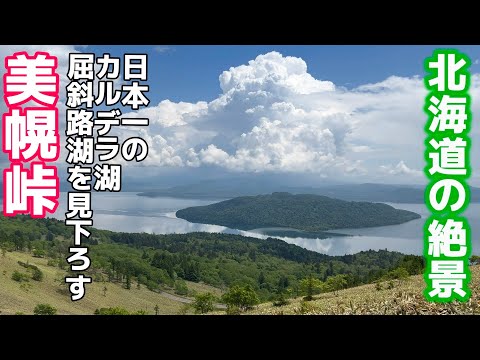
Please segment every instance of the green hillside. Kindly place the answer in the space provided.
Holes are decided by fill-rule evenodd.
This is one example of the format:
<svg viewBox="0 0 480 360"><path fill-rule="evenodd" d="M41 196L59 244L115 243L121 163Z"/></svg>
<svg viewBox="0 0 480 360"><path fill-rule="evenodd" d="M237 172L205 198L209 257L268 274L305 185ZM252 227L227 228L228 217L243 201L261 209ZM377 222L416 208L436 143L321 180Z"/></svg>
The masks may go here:
<svg viewBox="0 0 480 360"><path fill-rule="evenodd" d="M312 301L304 301L303 297L289 300L289 303L282 306L274 306L271 302L258 305L246 314L279 315L297 315L301 314L338 315L360 314L367 315L428 315L461 314L465 315L480 314L480 265L470 266L472 279L469 286L472 292L470 300L465 303L456 302L450 303L437 303L427 302L423 294L425 283L422 275L416 275L400 280L379 281L378 283L359 286L335 292L330 291L316 295Z"/></svg>
<svg viewBox="0 0 480 360"><path fill-rule="evenodd" d="M409 211L396 209L386 204L365 202L350 202L317 195L309 195L305 194L295 195L287 193L274 193L270 195L247 196L236 198L205 206L191 207L177 211L176 216L194 223L202 223L220 225L232 228L247 230L269 227L285 227L312 232L346 228L358 228L400 224L420 217L420 215Z"/></svg>
<svg viewBox="0 0 480 360"><path fill-rule="evenodd" d="M59 314L88 314L92 315L97 308L107 307L122 307L132 312L143 310L150 314L154 314L156 304L159 308L159 314L175 314L179 312L183 304L151 291L142 285L139 290L136 286L129 291L120 283L105 283L101 281L97 281L87 286L87 293L83 300L71 302L63 282L65 272L57 267L47 265L48 260L44 258L37 258L28 253L12 252L7 252L4 257L0 255L0 314L15 314L19 312L26 314L32 314L36 305L40 303L46 303L55 307ZM15 271L29 275L27 270L17 263L20 262L36 265L44 275L43 281L35 281L31 279L27 282L17 282L12 279L12 275ZM106 286L105 297L103 290Z"/></svg>
<svg viewBox="0 0 480 360"><path fill-rule="evenodd" d="M65 260L72 242L72 229L65 227L64 222L53 219L32 219L27 216L6 217L0 216L0 269L2 280L0 288L0 312L5 313L25 312L31 313L36 303L46 302L56 307L62 313L93 313L97 308L122 306L129 311L145 311L151 314L155 306L159 305L159 313L175 313L182 310L184 298L191 298L197 293L210 292L219 297L227 289L237 286L250 286L261 301L268 301L282 294L300 294L302 280L312 276L324 281L341 274L347 287L355 286L377 280L394 268L404 267L411 273L417 273L423 267L421 257L406 256L396 252L382 251L365 251L354 255L330 256L310 251L277 239L270 238L265 240L227 234L201 233L158 235L143 233L119 233L91 228L92 234L86 242L93 263L86 273L94 279L93 285L87 285L88 294L85 299L75 303L70 302L68 292L62 279L68 274L69 267Z"/></svg>

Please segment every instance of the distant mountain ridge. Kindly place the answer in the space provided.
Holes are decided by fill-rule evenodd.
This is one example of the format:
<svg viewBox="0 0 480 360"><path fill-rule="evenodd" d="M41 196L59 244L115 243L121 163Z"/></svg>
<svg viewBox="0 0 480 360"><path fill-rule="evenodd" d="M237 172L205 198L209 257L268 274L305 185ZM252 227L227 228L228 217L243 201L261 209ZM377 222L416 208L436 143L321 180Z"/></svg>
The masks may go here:
<svg viewBox="0 0 480 360"><path fill-rule="evenodd" d="M424 203L424 195L425 187L420 185L398 185L367 183L359 184L326 185L317 187L280 185L267 182L261 182L249 181L245 179L225 181L204 181L197 184L185 185L177 186L161 190L154 190L140 193L139 196L156 197L169 196L173 197L192 198L224 199L242 196L250 196L262 194L269 194L273 192L288 192L294 194L308 194L321 195L343 200L354 201L384 202L401 203ZM480 188L470 187L471 202L480 202Z"/></svg>
<svg viewBox="0 0 480 360"><path fill-rule="evenodd" d="M244 196L205 206L191 207L177 211L176 216L191 222L220 225L243 230L250 230L259 228L278 227L291 228L311 232L347 228L358 228L400 224L420 217L420 215L406 210L400 210L386 204L366 202L351 202L318 195L306 194L293 195L285 192L277 192L270 195Z"/></svg>

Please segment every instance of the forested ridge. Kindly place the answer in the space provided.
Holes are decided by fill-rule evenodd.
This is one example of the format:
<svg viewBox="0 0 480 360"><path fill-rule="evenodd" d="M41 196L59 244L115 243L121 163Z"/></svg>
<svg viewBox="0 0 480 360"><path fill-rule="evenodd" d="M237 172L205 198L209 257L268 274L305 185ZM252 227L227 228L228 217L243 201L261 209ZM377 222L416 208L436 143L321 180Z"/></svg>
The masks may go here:
<svg viewBox="0 0 480 360"><path fill-rule="evenodd" d="M167 286L181 293L185 291L184 280L209 284L224 289L237 285L250 285L257 293L261 301L271 299L281 292L288 290L292 295L299 295L301 279L312 276L323 281L335 275L344 275L347 287L369 282L381 277L394 268L402 267L412 274L420 272L422 268L422 258L384 250L376 251L365 251L354 255L332 256L321 254L272 238L264 240L228 234L200 233L157 235L142 233L119 233L91 228L92 234L84 243L90 247L89 254L92 260L92 267L86 272L97 281L121 282L128 290L134 283L143 285L154 291ZM32 219L27 216L5 217L0 217L0 246L3 251L28 251L35 256L48 258L50 266L56 266L68 272L69 267L65 260L68 254L68 248L72 243L72 229L55 219Z"/></svg>
<svg viewBox="0 0 480 360"><path fill-rule="evenodd" d="M421 217L417 214L406 210L396 209L388 204L379 203L345 201L318 195L304 194L294 195L287 193L274 193L270 195L244 196L205 206L191 207L177 211L176 216L191 222L220 225L232 228L247 230L269 227L281 227L292 228L311 232L345 228L359 228L399 224Z"/></svg>

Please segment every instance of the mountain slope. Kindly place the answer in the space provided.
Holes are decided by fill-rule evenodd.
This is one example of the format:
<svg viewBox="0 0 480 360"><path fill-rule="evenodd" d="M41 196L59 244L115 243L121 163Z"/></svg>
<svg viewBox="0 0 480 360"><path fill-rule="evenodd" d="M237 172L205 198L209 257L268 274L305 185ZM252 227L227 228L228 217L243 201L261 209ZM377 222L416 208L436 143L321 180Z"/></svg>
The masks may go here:
<svg viewBox="0 0 480 360"><path fill-rule="evenodd" d="M344 314L405 315L459 314L480 314L480 265L470 266L472 279L469 285L472 291L471 300L466 303L455 302L451 304L447 303L443 304L427 302L422 293L425 287L425 283L422 275L412 276L402 281L397 280L380 282L379 285L369 284L338 291L338 295L332 292L316 295L313 301L305 302L300 298L292 299L288 305L276 307L269 303L261 304L247 314L279 315L300 314L322 314L337 315Z"/></svg>
<svg viewBox="0 0 480 360"><path fill-rule="evenodd" d="M369 227L398 224L419 218L418 214L409 211L396 209L386 204L363 202L349 202L323 196L302 194L294 195L287 193L274 193L270 195L262 195L247 197L240 197L205 206L191 207L177 211L176 216L194 223L202 223L219 225L246 230L268 227L284 227L313 232L335 229Z"/></svg>
<svg viewBox="0 0 480 360"><path fill-rule="evenodd" d="M47 266L47 259L33 257L29 254L17 252L7 252L4 256L0 256L0 283L0 314L13 314L20 312L31 315L35 306L40 303L47 303L57 308L59 314L93 314L95 309L105 307L122 307L132 312L143 310L148 314L155 314L155 305L159 306L159 314L177 314L182 307L182 303L172 300L158 293L149 290L144 286L128 290L120 283L95 281L87 286L86 296L80 301L72 302L66 290L63 280L66 274L57 267ZM26 269L18 264L18 260L36 266L45 274L41 282L33 281L19 283L11 278L13 271L27 273ZM105 297L103 290L106 286Z"/></svg>
<svg viewBox="0 0 480 360"><path fill-rule="evenodd" d="M135 296L138 285L153 292L174 290L177 294L188 294L192 290L201 291L195 285L208 285L222 289L238 284L249 284L254 287L260 299L266 301L277 293L279 288L298 288L300 280L312 274L323 280L338 274L346 274L348 287L375 280L388 271L401 265L407 257L397 252L380 251L364 251L353 255L331 256L307 250L274 238L262 239L245 237L238 235L207 233L197 233L158 235L143 233L119 233L91 228L92 236L83 242L89 246L89 255L93 263L86 273L93 277L95 282L92 289L102 290L104 285L129 289L124 296ZM66 259L69 247L72 241L72 229L65 227L63 222L52 218L34 219L21 215L14 217L0 217L0 246L2 250L0 258L0 270L8 273L5 279L16 285L13 291L19 300L22 293L21 284L10 279L15 270L25 272L20 265L13 262L17 270L8 265L10 257L25 253L45 257L21 259L24 263L28 260L45 273L45 281L65 277L67 268ZM30 282L35 288L42 288L43 282ZM58 289L51 286L44 291L55 293ZM0 305L2 301L2 294L0 290Z"/></svg>

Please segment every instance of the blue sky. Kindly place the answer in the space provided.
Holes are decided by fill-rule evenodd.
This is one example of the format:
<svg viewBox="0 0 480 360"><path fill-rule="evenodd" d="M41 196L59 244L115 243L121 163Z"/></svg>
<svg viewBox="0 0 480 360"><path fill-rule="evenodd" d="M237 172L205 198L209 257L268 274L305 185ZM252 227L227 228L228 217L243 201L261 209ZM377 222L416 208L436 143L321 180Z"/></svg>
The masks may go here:
<svg viewBox="0 0 480 360"><path fill-rule="evenodd" d="M118 137L142 136L150 145L149 157L141 164L127 164L126 176L141 179L147 178L156 184L164 180L171 186L181 182L196 182L206 178L242 175L258 178L260 174L292 179L296 182L307 181L313 185L327 181L334 182L424 183L424 128L426 117L423 110L426 93L423 83L423 62L438 46L181 46L160 44L148 46L80 46L65 45L23 46L0 46L0 56L6 56L18 51L48 51L58 57L62 84L62 96L64 101L69 52L92 52L99 56L105 52L120 58L126 53L147 53L149 57L149 107L128 115L149 118L151 123L146 133L119 130ZM441 46L456 48L470 56L472 63L472 111L475 117L480 111L480 46ZM480 124L474 121L472 127L472 154L480 154ZM480 157L472 156L473 175L470 184L480 186ZM5 164L5 158L0 155L0 164ZM138 165L143 169L127 169Z"/></svg>
<svg viewBox="0 0 480 360"><path fill-rule="evenodd" d="M248 46L240 45L222 46L157 45L159 46L88 46L85 51L100 54L108 52L118 57L125 53L147 53L149 57L149 73L151 90L150 97L154 104L166 98L176 102L181 101L195 102L202 100L213 100L220 92L218 81L219 74L233 66L244 64L258 55L277 50L285 56L301 57L308 65L308 70L316 79L329 80L340 86L351 88L367 83L379 82L392 75L411 77L415 75L423 76L423 61L437 46L411 46L407 45L371 46L356 45L352 46L336 45L301 46L297 45L283 46L274 45L268 46L262 45ZM452 46L468 54L473 62L480 57L480 46ZM480 64L472 65L472 70L480 68Z"/></svg>

